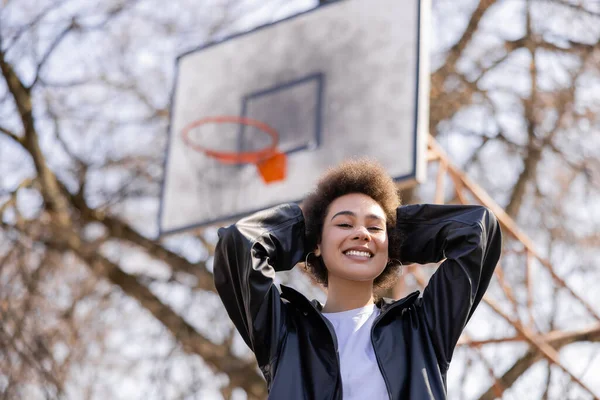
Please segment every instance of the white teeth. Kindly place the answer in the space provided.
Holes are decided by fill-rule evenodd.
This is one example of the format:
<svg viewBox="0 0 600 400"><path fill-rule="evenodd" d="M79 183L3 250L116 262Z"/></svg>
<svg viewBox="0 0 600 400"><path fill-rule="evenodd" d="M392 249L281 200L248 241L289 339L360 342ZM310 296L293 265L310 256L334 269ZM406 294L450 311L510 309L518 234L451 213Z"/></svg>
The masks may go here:
<svg viewBox="0 0 600 400"><path fill-rule="evenodd" d="M356 256L366 257L370 258L371 256L372 255L368 252L359 251L355 250L350 250L344 253L347 255L351 255Z"/></svg>

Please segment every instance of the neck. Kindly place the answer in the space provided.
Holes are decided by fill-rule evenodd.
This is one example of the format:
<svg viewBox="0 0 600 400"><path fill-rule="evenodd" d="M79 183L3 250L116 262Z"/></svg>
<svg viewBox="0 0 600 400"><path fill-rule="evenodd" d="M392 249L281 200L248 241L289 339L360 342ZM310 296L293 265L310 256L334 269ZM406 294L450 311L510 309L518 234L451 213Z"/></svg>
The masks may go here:
<svg viewBox="0 0 600 400"><path fill-rule="evenodd" d="M351 281L335 277L330 275L328 278L328 292L325 306L323 308L323 312L329 313L334 312L340 312L363 307L374 303L373 294L373 281L367 281L362 282L355 281Z"/></svg>

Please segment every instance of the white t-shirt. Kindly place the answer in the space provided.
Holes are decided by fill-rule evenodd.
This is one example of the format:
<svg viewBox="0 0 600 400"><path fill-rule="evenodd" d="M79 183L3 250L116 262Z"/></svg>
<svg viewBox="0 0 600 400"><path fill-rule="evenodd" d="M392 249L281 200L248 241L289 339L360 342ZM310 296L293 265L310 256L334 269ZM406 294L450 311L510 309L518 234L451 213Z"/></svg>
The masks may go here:
<svg viewBox="0 0 600 400"><path fill-rule="evenodd" d="M373 400L384 400L389 398L383 377L380 372L371 342L371 328L374 321L380 313L380 309L373 304L361 308L335 313L322 313L332 323L337 337L343 388L343 400L362 400L366 399Z"/></svg>

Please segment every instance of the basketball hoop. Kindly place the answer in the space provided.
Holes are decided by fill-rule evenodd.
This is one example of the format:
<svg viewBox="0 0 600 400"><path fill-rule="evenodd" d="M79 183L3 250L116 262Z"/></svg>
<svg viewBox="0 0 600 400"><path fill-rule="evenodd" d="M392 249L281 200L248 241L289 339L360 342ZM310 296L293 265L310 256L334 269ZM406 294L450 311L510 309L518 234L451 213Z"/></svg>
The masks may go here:
<svg viewBox="0 0 600 400"><path fill-rule="evenodd" d="M255 164L262 179L267 184L285 179L286 173L287 158L286 154L278 151L277 146L279 142L279 135L277 131L267 124L261 121L245 117L224 115L208 117L195 121L186 126L182 131L182 138L185 144L194 150L202 153L224 164ZM203 125L210 124L223 124L226 123L231 123L254 127L262 131L271 137L271 143L266 147L262 149L254 151L220 151L207 148L194 142L190 138L190 131Z"/></svg>

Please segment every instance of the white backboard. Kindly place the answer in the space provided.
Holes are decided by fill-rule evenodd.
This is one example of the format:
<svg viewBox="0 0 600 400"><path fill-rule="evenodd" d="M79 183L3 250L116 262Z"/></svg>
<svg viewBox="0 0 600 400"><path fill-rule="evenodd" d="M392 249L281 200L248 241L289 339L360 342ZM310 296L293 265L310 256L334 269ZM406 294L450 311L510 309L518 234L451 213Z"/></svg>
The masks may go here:
<svg viewBox="0 0 600 400"><path fill-rule="evenodd" d="M234 218L284 202L301 201L327 168L353 156L368 156L378 160L396 180L418 182L424 178L426 139L428 128L428 1L410 0L338 0L292 17L203 47L180 56L177 63L177 76L173 94L171 119L159 217L159 228L162 235ZM287 154L287 178L282 181L264 184L254 165L225 165L187 145L182 138L183 128L202 118L220 115L236 115L261 120L276 129L280 135L279 149ZM232 124L208 124L189 132L190 140L206 148L231 151L256 150L269 145L271 138L255 129Z"/></svg>

